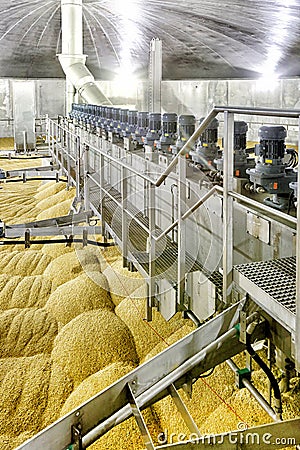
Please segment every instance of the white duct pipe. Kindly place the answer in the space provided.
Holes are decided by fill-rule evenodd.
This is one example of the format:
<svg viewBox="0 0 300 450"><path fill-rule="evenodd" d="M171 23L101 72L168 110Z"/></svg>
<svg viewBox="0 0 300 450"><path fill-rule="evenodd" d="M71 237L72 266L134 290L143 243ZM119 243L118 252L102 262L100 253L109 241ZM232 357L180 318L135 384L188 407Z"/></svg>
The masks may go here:
<svg viewBox="0 0 300 450"><path fill-rule="evenodd" d="M58 55L59 60L67 79L67 84L71 83L84 100L88 103L95 104L112 104L98 87L92 74L85 65L86 57L83 53L83 49L82 0L61 0L62 43L62 54ZM69 108L74 96L67 86L67 95L66 106Z"/></svg>

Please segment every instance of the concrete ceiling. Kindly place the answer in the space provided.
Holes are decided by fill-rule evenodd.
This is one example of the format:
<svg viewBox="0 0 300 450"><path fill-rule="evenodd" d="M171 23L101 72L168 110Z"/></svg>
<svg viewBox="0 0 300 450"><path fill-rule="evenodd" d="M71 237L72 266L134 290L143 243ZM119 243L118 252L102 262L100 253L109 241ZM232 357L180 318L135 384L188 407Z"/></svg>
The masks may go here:
<svg viewBox="0 0 300 450"><path fill-rule="evenodd" d="M285 77L300 76L300 0L92 0L83 0L84 26L84 51L88 56L87 65L97 79L109 79L114 77L119 71L133 73L141 77L147 76L149 44L153 37L161 38L163 46L163 79L213 78L235 78L256 77L262 74L270 77L274 74ZM56 56L61 48L60 0L1 0L0 9L0 77L21 78L39 78L64 77Z"/></svg>

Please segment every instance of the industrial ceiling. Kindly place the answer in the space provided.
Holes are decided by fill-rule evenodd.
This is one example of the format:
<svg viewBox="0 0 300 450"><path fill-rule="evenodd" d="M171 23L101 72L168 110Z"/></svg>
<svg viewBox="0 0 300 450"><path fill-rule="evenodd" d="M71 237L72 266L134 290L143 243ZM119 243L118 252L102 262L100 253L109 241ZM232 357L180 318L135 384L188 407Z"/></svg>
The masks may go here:
<svg viewBox="0 0 300 450"><path fill-rule="evenodd" d="M83 0L84 40L84 52L88 55L87 66L97 79L112 79L119 73L132 74L141 78L147 76L150 40L154 37L161 38L163 47L163 79L218 78L239 78L276 75L283 77L300 76L300 0L116 0ZM0 0L0 77L19 78L41 78L64 77L61 67L56 56L61 50L61 23L60 0Z"/></svg>

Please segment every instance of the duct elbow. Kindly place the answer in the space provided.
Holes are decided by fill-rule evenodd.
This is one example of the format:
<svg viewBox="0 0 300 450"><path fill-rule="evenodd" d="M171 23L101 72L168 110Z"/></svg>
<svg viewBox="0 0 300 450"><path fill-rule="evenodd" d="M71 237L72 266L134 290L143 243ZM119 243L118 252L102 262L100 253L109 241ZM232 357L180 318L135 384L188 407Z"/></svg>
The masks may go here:
<svg viewBox="0 0 300 450"><path fill-rule="evenodd" d="M98 99L97 103L103 105L111 105L112 103L101 91L95 83L94 81L90 81L86 79L85 81L78 90L78 91L83 98L90 104L94 104L94 99L96 98Z"/></svg>
<svg viewBox="0 0 300 450"><path fill-rule="evenodd" d="M86 56L84 55L73 55L58 55L61 66L68 80L72 83L75 88L86 102L92 104L111 104L110 100L104 95L97 85L93 76L85 64Z"/></svg>

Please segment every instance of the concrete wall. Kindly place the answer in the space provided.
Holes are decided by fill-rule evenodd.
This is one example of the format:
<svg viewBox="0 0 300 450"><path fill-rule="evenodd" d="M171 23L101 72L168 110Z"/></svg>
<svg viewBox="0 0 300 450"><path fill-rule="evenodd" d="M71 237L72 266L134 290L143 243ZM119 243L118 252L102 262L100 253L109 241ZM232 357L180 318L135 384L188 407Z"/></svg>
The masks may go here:
<svg viewBox="0 0 300 450"><path fill-rule="evenodd" d="M163 111L174 112L178 114L194 114L197 119L207 114L214 105L225 106L240 106L261 107L279 109L296 109L300 110L300 78L281 80L274 84L269 86L257 81L251 80L221 80L207 81L203 80L199 81L169 81L163 82L162 93L162 107ZM257 140L258 129L262 124L271 123L277 123L286 126L288 131L288 135L287 142L298 144L298 128L297 121L277 118L267 118L251 116L237 116L236 120L245 120L248 124L249 128L248 135L248 140ZM222 115L219 116L220 126L219 134L222 134Z"/></svg>
<svg viewBox="0 0 300 450"><path fill-rule="evenodd" d="M61 79L44 79L42 80L35 80L35 100L36 118L44 117L47 113L50 117L54 117L64 114L65 84L65 80ZM12 86L13 80L4 79L0 79L0 137L11 137L14 135L13 130L13 97Z"/></svg>

